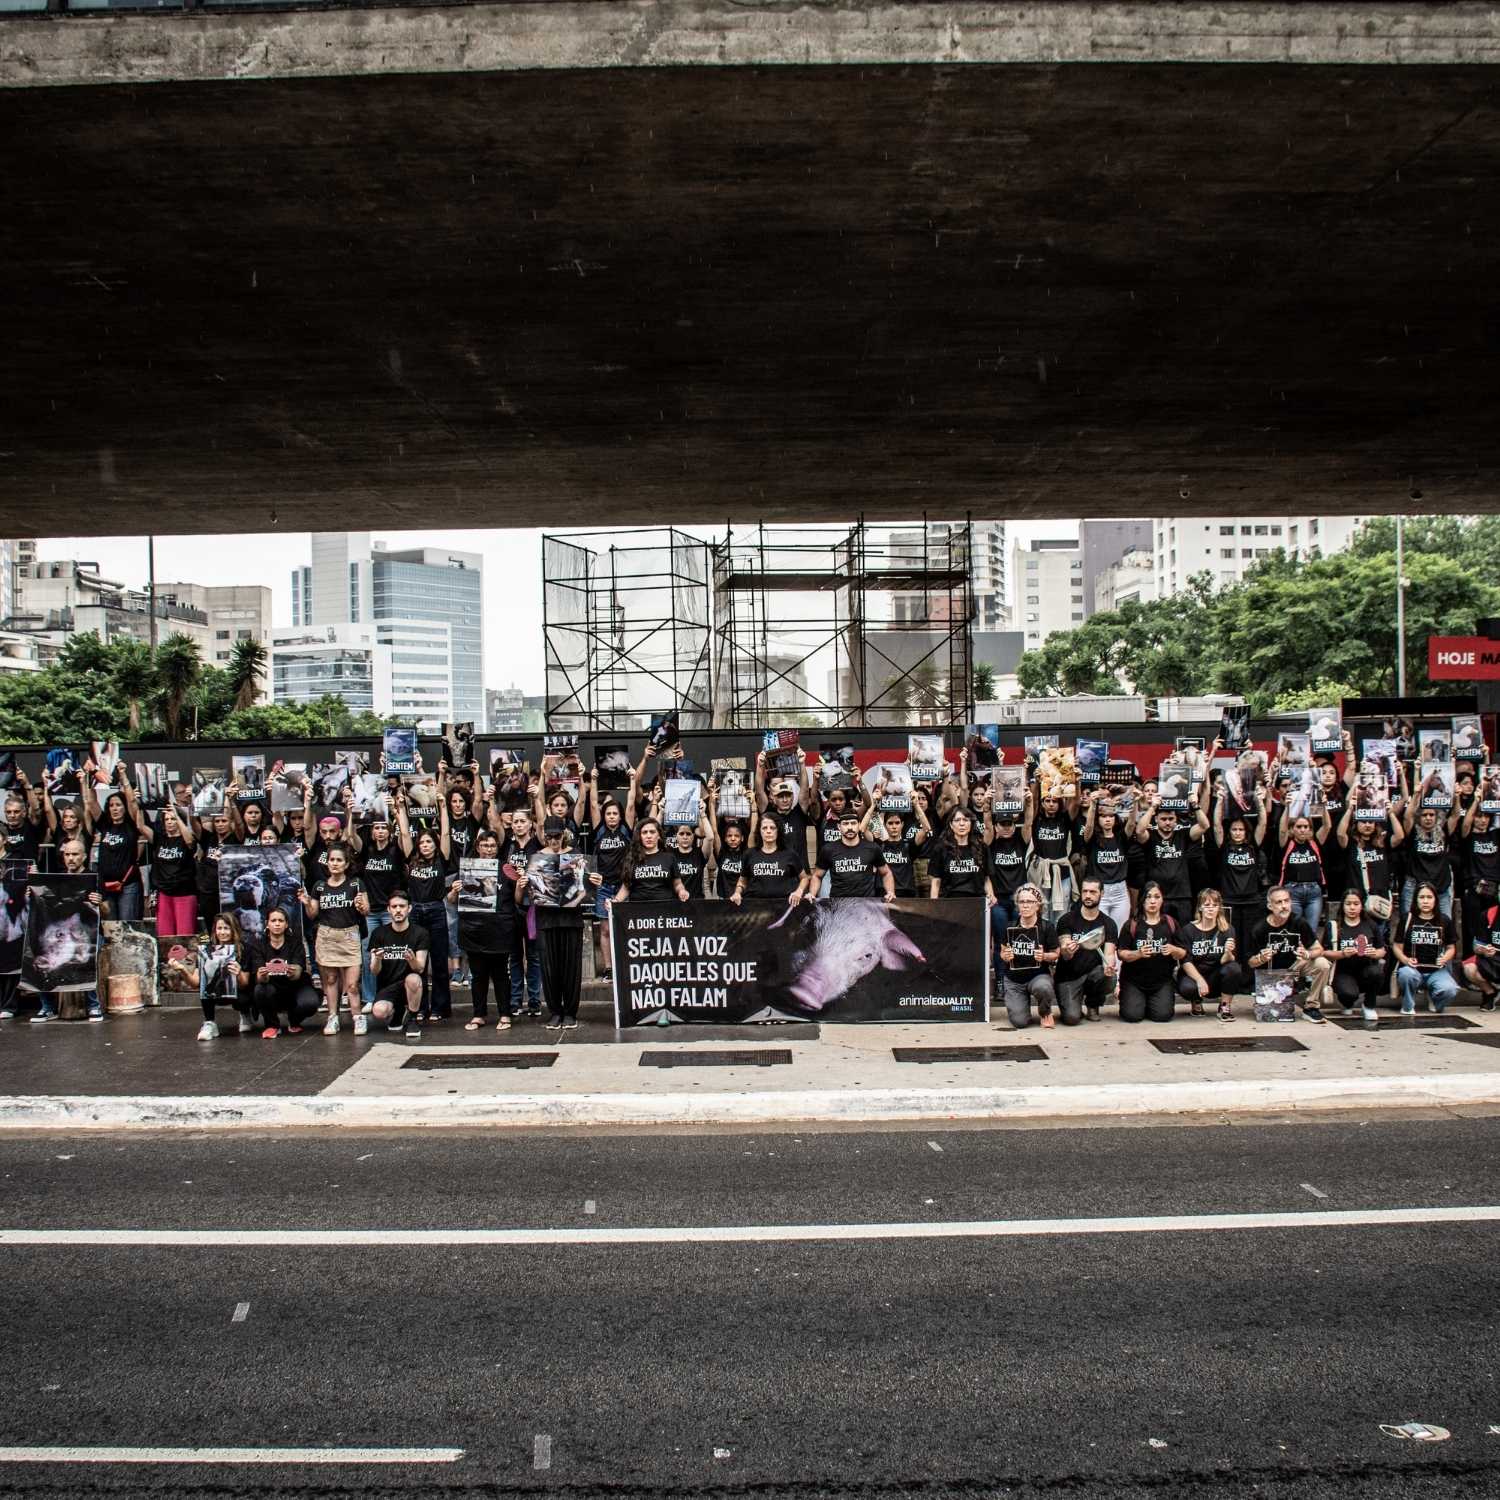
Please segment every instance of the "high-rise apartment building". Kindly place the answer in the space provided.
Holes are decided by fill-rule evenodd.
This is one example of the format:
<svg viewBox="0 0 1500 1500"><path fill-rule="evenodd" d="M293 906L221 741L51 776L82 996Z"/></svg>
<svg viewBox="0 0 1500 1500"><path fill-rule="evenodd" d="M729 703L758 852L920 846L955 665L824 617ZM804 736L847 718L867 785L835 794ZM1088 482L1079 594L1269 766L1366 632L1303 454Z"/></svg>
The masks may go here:
<svg viewBox="0 0 1500 1500"><path fill-rule="evenodd" d="M1034 540L1027 546L1015 545L1009 579L1012 596L1011 619L1013 627L1021 633L1025 650L1037 650L1051 633L1073 629L1086 619L1091 607L1085 590L1083 550L1078 542L1068 540Z"/></svg>
<svg viewBox="0 0 1500 1500"><path fill-rule="evenodd" d="M372 650L390 649L390 707L374 711L418 719L424 726L451 720L484 723L482 558L479 554L438 547L393 550L363 533L313 534L310 565L292 570L292 626L369 625L376 628L368 643Z"/></svg>
<svg viewBox="0 0 1500 1500"><path fill-rule="evenodd" d="M1169 517L1153 521L1153 557L1159 598L1181 591L1196 574L1208 574L1215 588L1237 584L1249 568L1278 548L1303 561L1315 554L1328 555L1348 548L1365 516L1259 516Z"/></svg>
<svg viewBox="0 0 1500 1500"><path fill-rule="evenodd" d="M1007 608L1007 575L1006 522L991 520L970 522L970 584L973 606L973 629L994 630L1004 628ZM962 532L962 522L928 522L925 528L897 529L890 533L889 549L892 562L905 558L915 563L926 557L934 566L946 565L953 539ZM901 592L892 595L892 618L899 623L946 623L948 598L944 593Z"/></svg>

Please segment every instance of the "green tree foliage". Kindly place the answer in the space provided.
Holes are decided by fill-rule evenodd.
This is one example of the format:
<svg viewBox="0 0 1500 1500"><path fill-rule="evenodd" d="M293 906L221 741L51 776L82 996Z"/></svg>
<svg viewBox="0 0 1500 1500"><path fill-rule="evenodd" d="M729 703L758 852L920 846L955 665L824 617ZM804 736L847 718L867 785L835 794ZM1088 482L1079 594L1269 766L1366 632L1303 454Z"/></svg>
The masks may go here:
<svg viewBox="0 0 1500 1500"><path fill-rule="evenodd" d="M1183 594L1145 605L1131 603L1048 638L1041 649L1023 655L1017 674L1024 693L1044 695L1118 692L1129 686L1149 696L1241 692L1257 714L1279 707L1312 706L1348 695L1393 695L1396 687L1395 564L1393 551L1370 543L1362 531L1353 550L1300 563L1277 552L1255 567L1241 583L1216 594L1199 578ZM1478 618L1496 612L1500 594L1500 526L1438 518L1407 531L1407 692L1420 695L1433 690L1426 676L1426 639L1429 634L1471 634Z"/></svg>
<svg viewBox="0 0 1500 1500"><path fill-rule="evenodd" d="M244 710L254 706L268 660L267 649L262 642L250 638L236 641L228 670L228 676L235 693L235 709Z"/></svg>
<svg viewBox="0 0 1500 1500"><path fill-rule="evenodd" d="M972 674L972 692L975 703L993 701L996 690L996 677L994 667L988 662L979 662L974 664Z"/></svg>
<svg viewBox="0 0 1500 1500"><path fill-rule="evenodd" d="M184 636L173 636L154 652L142 642L126 638L107 646L90 633L70 638L53 665L37 673L0 676L0 744L56 744L80 746L92 739L145 740L167 737L167 707L175 706L180 734L207 740L377 736L387 723L372 712L353 713L341 697L328 695L312 705L258 705L236 708L239 687L231 672L200 662L195 644Z"/></svg>

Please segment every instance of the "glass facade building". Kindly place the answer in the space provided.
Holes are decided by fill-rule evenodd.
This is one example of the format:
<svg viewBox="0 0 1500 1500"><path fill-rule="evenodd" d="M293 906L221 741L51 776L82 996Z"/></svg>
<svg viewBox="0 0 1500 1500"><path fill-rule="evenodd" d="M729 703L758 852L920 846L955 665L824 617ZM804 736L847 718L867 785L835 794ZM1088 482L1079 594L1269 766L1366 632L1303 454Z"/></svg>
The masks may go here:
<svg viewBox="0 0 1500 1500"><path fill-rule="evenodd" d="M438 548L387 551L377 548L372 553L373 619L378 627L382 621L433 622L447 626L451 645L451 700L453 719L483 724L485 709L483 682L483 588L479 557ZM421 696L419 689L438 665L436 640L429 651L404 648L393 653L393 670L397 683L411 682L415 699Z"/></svg>

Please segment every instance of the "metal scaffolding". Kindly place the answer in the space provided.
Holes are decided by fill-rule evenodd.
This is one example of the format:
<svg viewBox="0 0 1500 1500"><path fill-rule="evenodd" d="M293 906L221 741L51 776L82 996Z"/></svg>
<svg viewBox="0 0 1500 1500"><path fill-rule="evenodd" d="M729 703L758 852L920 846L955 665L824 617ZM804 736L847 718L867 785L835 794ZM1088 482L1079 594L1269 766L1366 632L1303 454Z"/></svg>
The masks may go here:
<svg viewBox="0 0 1500 1500"><path fill-rule="evenodd" d="M543 536L543 625L548 729L557 732L621 732L646 728L652 716L677 709L682 729L707 729L714 724L710 676L709 554L707 542L672 527L634 531Z"/></svg>
<svg viewBox="0 0 1500 1500"><path fill-rule="evenodd" d="M789 720L828 727L915 724L962 727L972 715L972 638L971 530L969 522L924 522L918 527L788 527L729 528L714 549L714 723L725 728L757 728Z"/></svg>

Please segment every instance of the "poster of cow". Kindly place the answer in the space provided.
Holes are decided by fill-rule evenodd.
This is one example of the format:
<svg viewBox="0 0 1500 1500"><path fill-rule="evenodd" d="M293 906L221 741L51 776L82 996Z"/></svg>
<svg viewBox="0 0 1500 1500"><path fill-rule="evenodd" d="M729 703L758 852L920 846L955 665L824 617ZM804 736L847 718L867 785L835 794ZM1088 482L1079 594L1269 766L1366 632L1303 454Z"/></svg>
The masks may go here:
<svg viewBox="0 0 1500 1500"><path fill-rule="evenodd" d="M736 1023L763 1021L979 1021L988 1019L988 920L984 901L837 898L788 908L784 903L687 902L670 906L620 902L612 907L611 924L617 1024L621 1027L665 1022Z"/></svg>

